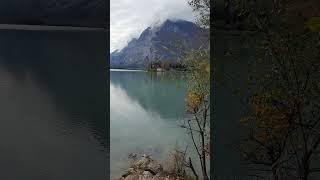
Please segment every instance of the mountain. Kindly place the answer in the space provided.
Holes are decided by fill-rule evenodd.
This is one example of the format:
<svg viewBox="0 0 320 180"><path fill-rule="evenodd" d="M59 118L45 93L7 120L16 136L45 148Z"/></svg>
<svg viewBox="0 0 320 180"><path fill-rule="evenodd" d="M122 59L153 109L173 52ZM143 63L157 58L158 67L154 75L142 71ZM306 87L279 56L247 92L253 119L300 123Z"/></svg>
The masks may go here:
<svg viewBox="0 0 320 180"><path fill-rule="evenodd" d="M107 1L103 0L30 0L26 1L16 0L2 0L0 3L0 24L17 24L40 25L53 25L74 26L97 27L107 27L107 13L108 5Z"/></svg>
<svg viewBox="0 0 320 180"><path fill-rule="evenodd" d="M205 29L201 28L195 24L191 22L183 20L167 20L160 25L152 27L149 27L142 32L139 38L135 38L130 41L127 46L122 49L121 51L117 50L111 53L110 58L110 68L130 68L143 69L147 65L151 63L160 61L164 63L172 64L176 64L183 59L184 52L188 51L192 49L198 48L204 43L207 45L209 42L209 31Z"/></svg>

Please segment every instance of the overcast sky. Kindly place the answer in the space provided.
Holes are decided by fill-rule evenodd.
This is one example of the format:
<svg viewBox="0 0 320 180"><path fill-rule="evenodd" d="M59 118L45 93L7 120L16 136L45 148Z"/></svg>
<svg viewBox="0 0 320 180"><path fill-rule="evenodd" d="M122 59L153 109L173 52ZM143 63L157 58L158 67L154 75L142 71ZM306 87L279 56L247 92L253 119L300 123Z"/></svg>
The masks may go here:
<svg viewBox="0 0 320 180"><path fill-rule="evenodd" d="M194 21L194 15L191 8L187 3L187 0L110 0L110 31L111 37L110 48L111 52L117 49L121 49L126 45L128 41L135 37L138 37L142 31L151 25L169 18L172 19L182 19L192 21Z"/></svg>

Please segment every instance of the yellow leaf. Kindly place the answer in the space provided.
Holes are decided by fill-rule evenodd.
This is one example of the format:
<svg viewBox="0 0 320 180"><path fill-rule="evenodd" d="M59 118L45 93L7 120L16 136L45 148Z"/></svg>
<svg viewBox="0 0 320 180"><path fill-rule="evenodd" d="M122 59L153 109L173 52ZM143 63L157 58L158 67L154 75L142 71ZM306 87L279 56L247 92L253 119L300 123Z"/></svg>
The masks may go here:
<svg viewBox="0 0 320 180"><path fill-rule="evenodd" d="M188 94L186 99L187 105L187 109L192 112L193 111L198 108L199 108L199 107L202 102L202 98L199 94L191 92L191 93Z"/></svg>
<svg viewBox="0 0 320 180"><path fill-rule="evenodd" d="M310 31L315 32L320 32L320 17L313 17L309 19L306 23L306 27L310 29Z"/></svg>
<svg viewBox="0 0 320 180"><path fill-rule="evenodd" d="M206 72L208 72L209 74L210 70L210 63L209 63L205 65L207 66L205 68Z"/></svg>

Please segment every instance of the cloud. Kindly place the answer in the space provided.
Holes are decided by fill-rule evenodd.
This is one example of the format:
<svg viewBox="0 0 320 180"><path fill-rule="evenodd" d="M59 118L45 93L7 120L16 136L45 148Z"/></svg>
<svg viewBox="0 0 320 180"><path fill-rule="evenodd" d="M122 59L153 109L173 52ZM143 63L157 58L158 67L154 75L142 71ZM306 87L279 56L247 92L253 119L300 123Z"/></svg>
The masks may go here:
<svg viewBox="0 0 320 180"><path fill-rule="evenodd" d="M149 26L157 22L160 22L168 18L173 19L182 19L192 21L194 21L194 15L191 8L187 3L187 0L110 0L110 34L111 38L110 47L111 52L117 49L122 49L132 38L137 37L141 34L141 32Z"/></svg>

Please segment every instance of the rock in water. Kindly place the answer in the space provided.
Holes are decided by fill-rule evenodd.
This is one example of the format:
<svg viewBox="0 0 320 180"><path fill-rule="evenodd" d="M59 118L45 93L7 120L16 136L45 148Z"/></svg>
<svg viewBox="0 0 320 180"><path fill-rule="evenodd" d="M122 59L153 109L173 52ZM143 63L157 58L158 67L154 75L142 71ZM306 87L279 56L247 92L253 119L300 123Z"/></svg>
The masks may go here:
<svg viewBox="0 0 320 180"><path fill-rule="evenodd" d="M125 174L124 173L120 179L125 180L152 180L157 174L159 178L159 176L163 171L162 165L155 160L150 157L150 155L148 155L144 154L141 158L132 163L131 167L127 170Z"/></svg>
<svg viewBox="0 0 320 180"><path fill-rule="evenodd" d="M148 155L144 154L141 158L133 162L130 168L122 176L119 180L181 180L185 179L184 177L180 177L180 176L168 173L164 171L162 165L158 162L156 160L152 159L150 155Z"/></svg>

